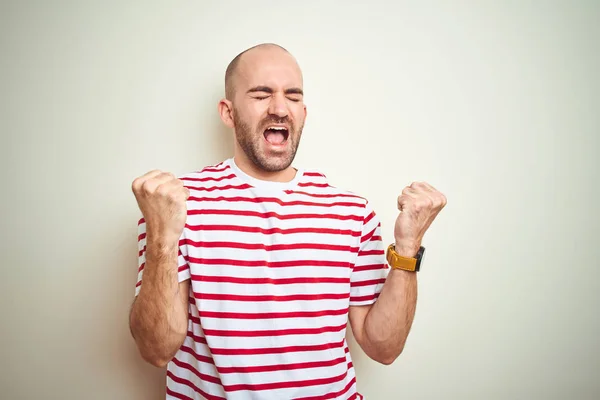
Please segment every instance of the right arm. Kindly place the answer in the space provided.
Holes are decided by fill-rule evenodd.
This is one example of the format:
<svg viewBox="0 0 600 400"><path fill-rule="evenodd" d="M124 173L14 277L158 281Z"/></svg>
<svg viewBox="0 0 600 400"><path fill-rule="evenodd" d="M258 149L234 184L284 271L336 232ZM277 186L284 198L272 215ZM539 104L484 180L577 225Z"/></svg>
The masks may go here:
<svg viewBox="0 0 600 400"><path fill-rule="evenodd" d="M152 171L132 182L132 188L144 217L146 225L146 238L145 261L143 269L143 283L135 300L130 315L130 329L142 357L154 366L163 367L170 361L181 346L186 337L188 324L189 280L178 283L178 263L179 241L187 215L185 202L189 196L189 192L180 181L171 174Z"/></svg>

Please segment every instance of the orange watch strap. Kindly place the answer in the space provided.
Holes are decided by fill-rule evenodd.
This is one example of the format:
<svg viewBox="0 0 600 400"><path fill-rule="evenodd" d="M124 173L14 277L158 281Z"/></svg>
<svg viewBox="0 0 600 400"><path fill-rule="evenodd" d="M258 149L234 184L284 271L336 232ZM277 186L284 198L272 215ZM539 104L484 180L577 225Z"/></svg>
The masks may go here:
<svg viewBox="0 0 600 400"><path fill-rule="evenodd" d="M417 258L409 258L401 256L396 252L395 248L395 244L390 244L388 247L386 256L388 263L392 269L399 269L413 272L416 270Z"/></svg>

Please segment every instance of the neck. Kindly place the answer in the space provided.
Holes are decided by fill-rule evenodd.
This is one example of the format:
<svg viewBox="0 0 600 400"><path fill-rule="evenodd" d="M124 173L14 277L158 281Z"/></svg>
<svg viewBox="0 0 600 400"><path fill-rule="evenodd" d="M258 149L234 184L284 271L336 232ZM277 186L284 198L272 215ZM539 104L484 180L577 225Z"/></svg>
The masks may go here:
<svg viewBox="0 0 600 400"><path fill-rule="evenodd" d="M275 182L289 182L293 180L297 172L297 170L290 165L289 167L282 171L272 172L266 171L258 167L243 154L243 156L236 152L234 156L234 161L238 168L248 175L256 179Z"/></svg>

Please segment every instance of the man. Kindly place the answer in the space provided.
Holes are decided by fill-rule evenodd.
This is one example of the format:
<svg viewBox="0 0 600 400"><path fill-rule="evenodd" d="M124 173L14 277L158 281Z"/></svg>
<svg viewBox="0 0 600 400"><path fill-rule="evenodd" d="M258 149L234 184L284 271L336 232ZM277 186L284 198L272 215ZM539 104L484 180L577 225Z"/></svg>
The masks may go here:
<svg viewBox="0 0 600 400"><path fill-rule="evenodd" d="M222 121L235 132L234 156L216 165L177 178L171 174L153 170L135 180L132 187L143 217L139 224L140 265L136 294L130 317L131 330L143 359L159 367L167 366L167 399L359 399L353 365L345 338L348 319L356 341L369 357L383 364L391 364L402 351L414 317L417 292L416 264L420 262L422 237L447 200L443 195L426 183L412 183L398 198L399 215L394 228L395 242L386 250L382 242L378 218L364 198L329 185L323 173L292 168L307 113L303 100L303 77L293 56L277 45L262 44L239 54L226 70L226 97L217 105Z"/></svg>

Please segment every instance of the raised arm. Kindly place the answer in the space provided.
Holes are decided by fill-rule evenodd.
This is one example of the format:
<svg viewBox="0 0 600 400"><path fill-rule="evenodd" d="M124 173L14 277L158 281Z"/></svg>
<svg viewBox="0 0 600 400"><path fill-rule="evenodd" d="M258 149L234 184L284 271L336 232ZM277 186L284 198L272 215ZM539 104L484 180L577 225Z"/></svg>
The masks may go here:
<svg viewBox="0 0 600 400"><path fill-rule="evenodd" d="M142 357L148 362L162 368L170 361L181 346L186 336L188 321L189 280L185 280L180 283L178 274L179 240L184 228L187 215L186 201L189 196L189 191L175 175L154 170L136 179L131 186L144 218L145 230L145 252L142 248L145 259L142 265L143 280L130 314L130 329Z"/></svg>
<svg viewBox="0 0 600 400"><path fill-rule="evenodd" d="M384 364L391 364L402 352L414 318L417 299L417 279L416 272L409 272L401 270L391 270L388 275L378 300L373 305L350 307L349 317L353 333L357 341L365 353L373 359ZM447 200L445 196L430 185L424 182L416 182L405 188L398 198L398 206L400 213L397 218L394 231L396 252L407 258L414 257L419 249L424 235L440 211L445 207Z"/></svg>

